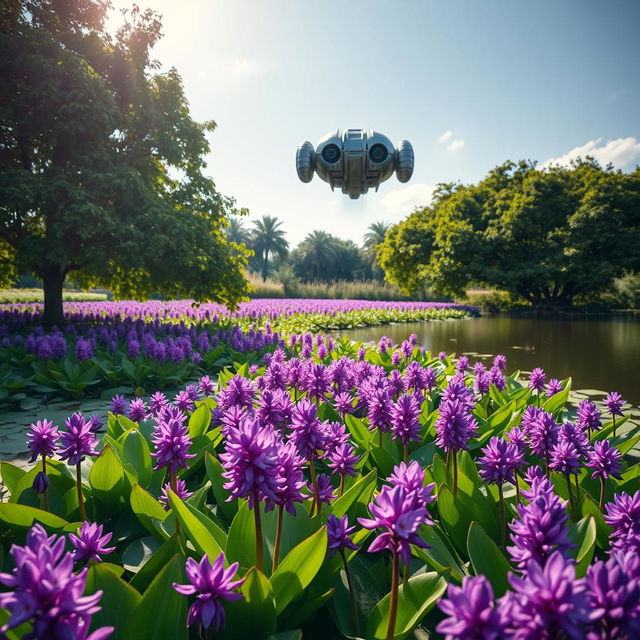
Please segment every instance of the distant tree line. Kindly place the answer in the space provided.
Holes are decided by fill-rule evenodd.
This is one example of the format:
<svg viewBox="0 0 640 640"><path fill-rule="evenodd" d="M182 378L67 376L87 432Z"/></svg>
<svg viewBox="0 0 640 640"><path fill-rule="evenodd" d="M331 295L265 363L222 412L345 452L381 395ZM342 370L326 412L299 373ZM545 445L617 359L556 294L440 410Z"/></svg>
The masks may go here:
<svg viewBox="0 0 640 640"><path fill-rule="evenodd" d="M231 216L226 232L228 241L245 246L255 253L249 260L249 267L264 279L271 276L286 283L295 278L303 282L325 282L367 280L384 280L384 273L376 262L376 248L384 241L385 235L391 225L382 221L371 224L364 235L362 245L358 246L354 241L339 238L325 231L319 230L312 231L294 248L290 248L282 222L274 216L265 215L247 225L240 216Z"/></svg>
<svg viewBox="0 0 640 640"><path fill-rule="evenodd" d="M407 219L388 230L376 254L387 280L407 293L427 288L439 295L461 296L471 284L503 290L535 306L562 307L585 301L611 290L616 280L640 272L640 167L629 173L614 170L612 166L602 167L592 158L574 161L569 167L538 168L533 162L507 162L495 168L477 184L439 184L430 205L409 215Z"/></svg>

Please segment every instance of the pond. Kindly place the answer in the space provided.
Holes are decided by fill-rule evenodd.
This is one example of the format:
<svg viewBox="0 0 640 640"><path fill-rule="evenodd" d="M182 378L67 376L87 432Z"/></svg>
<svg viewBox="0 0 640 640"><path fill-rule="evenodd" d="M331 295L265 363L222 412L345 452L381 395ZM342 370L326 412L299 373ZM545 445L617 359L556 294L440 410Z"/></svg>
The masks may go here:
<svg viewBox="0 0 640 640"><path fill-rule="evenodd" d="M520 370L529 372L536 366L542 367L549 377L565 378L572 376L574 389L593 389L607 392L618 391L630 403L640 406L640 320L627 316L617 316L602 320L558 320L506 316L485 316L461 320L424 322L362 328L339 332L357 341L376 341L385 334L398 344L415 332L418 337L418 343L436 354L441 351L469 354L471 359L487 360L498 352L508 356L508 371Z"/></svg>

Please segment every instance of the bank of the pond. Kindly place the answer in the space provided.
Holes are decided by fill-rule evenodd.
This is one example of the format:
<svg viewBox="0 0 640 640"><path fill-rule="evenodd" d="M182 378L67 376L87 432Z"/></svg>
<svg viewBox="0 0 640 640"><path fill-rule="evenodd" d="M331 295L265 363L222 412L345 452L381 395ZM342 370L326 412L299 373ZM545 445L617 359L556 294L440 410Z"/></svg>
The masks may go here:
<svg viewBox="0 0 640 640"><path fill-rule="evenodd" d="M477 358L488 358L498 353L504 353L509 360L510 369L528 371L537 366L543 367L551 376L559 378L572 377L574 389L610 391L615 389L634 405L640 405L640 318L633 314L617 314L605 317L561 319L546 317L503 315L484 315L478 318L454 320L442 322L422 322L363 328L339 331L339 335L359 341L378 341L381 336L387 335L396 343L400 343L412 333L417 334L419 344L436 353L440 351L465 353Z"/></svg>

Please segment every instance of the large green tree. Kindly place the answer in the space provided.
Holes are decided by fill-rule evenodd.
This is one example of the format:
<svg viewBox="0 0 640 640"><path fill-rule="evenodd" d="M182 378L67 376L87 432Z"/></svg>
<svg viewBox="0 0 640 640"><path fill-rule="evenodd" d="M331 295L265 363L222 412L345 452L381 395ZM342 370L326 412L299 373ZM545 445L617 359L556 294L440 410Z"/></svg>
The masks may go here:
<svg viewBox="0 0 640 640"><path fill-rule="evenodd" d="M161 73L150 52L162 33L158 14L134 8L126 14L123 26L112 36L104 27L110 4L107 0L4 0L0 5L0 260L22 271L32 271L44 281L46 323L62 323L62 286L67 275L87 285L98 284L111 288L118 296L144 297L157 290L172 296L192 296L233 305L245 294L244 250L226 240L223 227L225 217L233 208L233 201L220 195L211 179L204 174L206 154L210 151L206 135L215 128L214 122L197 123L191 117L179 74L174 69Z"/></svg>
<svg viewBox="0 0 640 640"><path fill-rule="evenodd" d="M253 228L251 236L251 248L254 250L264 282L269 274L269 260L276 255L282 257L286 256L289 245L285 235L285 231L281 228L282 222L274 216L265 215L253 222Z"/></svg>
<svg viewBox="0 0 640 640"><path fill-rule="evenodd" d="M440 184L431 205L410 215L406 220L391 229L378 249L378 261L385 271L387 280L410 294L427 286L436 293L460 295L471 282L502 288L537 305L570 305L576 296L593 294L607 289L625 269L637 271L640 266L640 167L630 174L616 171L610 166L604 168L592 159L575 161L571 166L540 169L530 162L506 163L493 169L478 185Z"/></svg>
<svg viewBox="0 0 640 640"><path fill-rule="evenodd" d="M377 263L377 247L384 242L386 234L393 225L385 221L378 221L369 225L363 239L363 252L368 268L369 274L378 280L384 280L384 272Z"/></svg>

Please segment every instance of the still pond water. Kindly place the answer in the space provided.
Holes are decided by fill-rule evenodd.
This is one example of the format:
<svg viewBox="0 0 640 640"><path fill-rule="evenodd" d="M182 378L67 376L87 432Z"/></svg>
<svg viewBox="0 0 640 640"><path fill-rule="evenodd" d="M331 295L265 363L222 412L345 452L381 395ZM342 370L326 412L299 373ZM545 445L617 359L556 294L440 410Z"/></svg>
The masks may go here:
<svg viewBox="0 0 640 640"><path fill-rule="evenodd" d="M507 356L509 373L518 369L528 372L536 366L542 367L549 377L565 378L572 376L574 389L592 389L604 391L618 391L628 402L640 406L640 321L636 318L623 316L602 320L554 320L501 316L485 316L461 320L412 323L363 328L339 332L357 341L378 341L384 334L398 344L415 332L419 343L435 354L442 351L468 354L472 362L478 358L486 362L498 352Z"/></svg>

